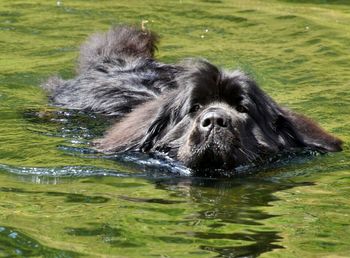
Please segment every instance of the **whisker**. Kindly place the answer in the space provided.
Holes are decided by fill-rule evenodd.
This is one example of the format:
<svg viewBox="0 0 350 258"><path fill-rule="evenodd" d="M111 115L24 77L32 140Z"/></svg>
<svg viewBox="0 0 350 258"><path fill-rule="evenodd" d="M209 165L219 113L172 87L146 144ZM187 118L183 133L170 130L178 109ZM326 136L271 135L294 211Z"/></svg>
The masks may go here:
<svg viewBox="0 0 350 258"><path fill-rule="evenodd" d="M246 150L246 151L241 148L238 148L238 149L242 154L243 152L243 155L247 158L249 162L253 162L254 158L254 157L253 153L247 153L250 151Z"/></svg>

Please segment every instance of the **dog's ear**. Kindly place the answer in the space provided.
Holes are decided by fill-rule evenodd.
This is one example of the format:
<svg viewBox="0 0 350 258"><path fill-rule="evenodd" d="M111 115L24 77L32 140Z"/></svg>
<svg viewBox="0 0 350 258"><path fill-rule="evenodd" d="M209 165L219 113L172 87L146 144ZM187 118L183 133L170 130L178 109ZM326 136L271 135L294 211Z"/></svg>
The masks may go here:
<svg viewBox="0 0 350 258"><path fill-rule="evenodd" d="M306 147L322 152L336 152L342 150L342 141L336 137L328 133L323 129L316 123L307 117L303 115L293 112L287 109L283 108L282 111L283 115L279 116L279 120L283 116L283 120L285 124L290 124L286 127L293 128L294 134L298 136L298 137ZM279 126L284 123L278 122Z"/></svg>
<svg viewBox="0 0 350 258"><path fill-rule="evenodd" d="M256 113L255 120L260 124L264 124L266 133L271 130L275 132L278 136L283 138L284 143L282 144L292 147L303 147L308 148L322 152L334 152L342 150L342 141L324 130L316 123L305 116L298 114L280 106L269 96L260 89L256 83L256 82L246 76L240 78L244 83L249 85L249 95L255 104L256 108L255 113Z"/></svg>

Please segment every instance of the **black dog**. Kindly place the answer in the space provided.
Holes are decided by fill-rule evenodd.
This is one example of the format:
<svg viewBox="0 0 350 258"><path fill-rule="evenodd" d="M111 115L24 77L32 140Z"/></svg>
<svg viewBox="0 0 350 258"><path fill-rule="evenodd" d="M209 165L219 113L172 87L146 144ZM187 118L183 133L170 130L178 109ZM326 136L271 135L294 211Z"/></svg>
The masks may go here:
<svg viewBox="0 0 350 258"><path fill-rule="evenodd" d="M283 151L298 150L304 148L324 152L341 150L341 141L322 130L319 126L307 118L281 107L261 90L253 80L240 71L224 71L204 60L189 59L177 65L162 64L154 59L153 55L156 48L157 36L149 31L145 31L126 26L114 28L105 34L93 35L88 42L82 46L78 76L72 80L64 81L56 77L49 80L44 86L48 91L54 103L66 108L84 110L105 114L116 118L117 122L97 144L97 149L103 152L120 152L128 150L139 150L145 152L162 152L192 168L218 168L229 169L263 160L267 157Z"/></svg>

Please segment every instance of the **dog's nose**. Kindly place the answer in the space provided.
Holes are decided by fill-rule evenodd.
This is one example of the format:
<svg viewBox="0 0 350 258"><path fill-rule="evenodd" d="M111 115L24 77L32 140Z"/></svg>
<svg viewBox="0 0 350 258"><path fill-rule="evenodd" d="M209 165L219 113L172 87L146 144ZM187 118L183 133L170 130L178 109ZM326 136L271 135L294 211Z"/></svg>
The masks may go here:
<svg viewBox="0 0 350 258"><path fill-rule="evenodd" d="M207 131L205 130L209 130L214 127L220 128L224 128L228 126L229 117L228 116L223 110L219 109L213 109L215 110L210 110L205 113L202 117L200 122L200 126L202 130Z"/></svg>

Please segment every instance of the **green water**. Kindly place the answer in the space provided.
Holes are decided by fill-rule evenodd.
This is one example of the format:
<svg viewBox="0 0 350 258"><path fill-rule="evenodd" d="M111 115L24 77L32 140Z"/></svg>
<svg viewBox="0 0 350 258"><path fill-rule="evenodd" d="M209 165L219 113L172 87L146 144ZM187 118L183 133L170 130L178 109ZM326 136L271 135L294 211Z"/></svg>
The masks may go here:
<svg viewBox="0 0 350 258"><path fill-rule="evenodd" d="M350 130L350 2L346 0L275 1L271 0L141 1L128 0L108 1L55 1L33 0L29 1L3 0L0 6L0 257L193 257L350 257L350 154L349 150ZM295 158L283 166L272 167L255 176L219 180L169 176L167 168L150 166L151 161L141 157L138 161L106 157L90 152L87 146L89 140L101 134L107 125L104 119L61 111L49 106L44 93L38 86L48 76L58 73L66 78L72 77L79 44L92 32L106 30L113 24L125 23L140 24L142 20L149 20L147 26L163 36L157 57L165 62L174 62L188 56L201 56L227 69L240 68L253 74L265 90L279 102L315 119L325 128L344 140L344 151L323 156Z"/></svg>

